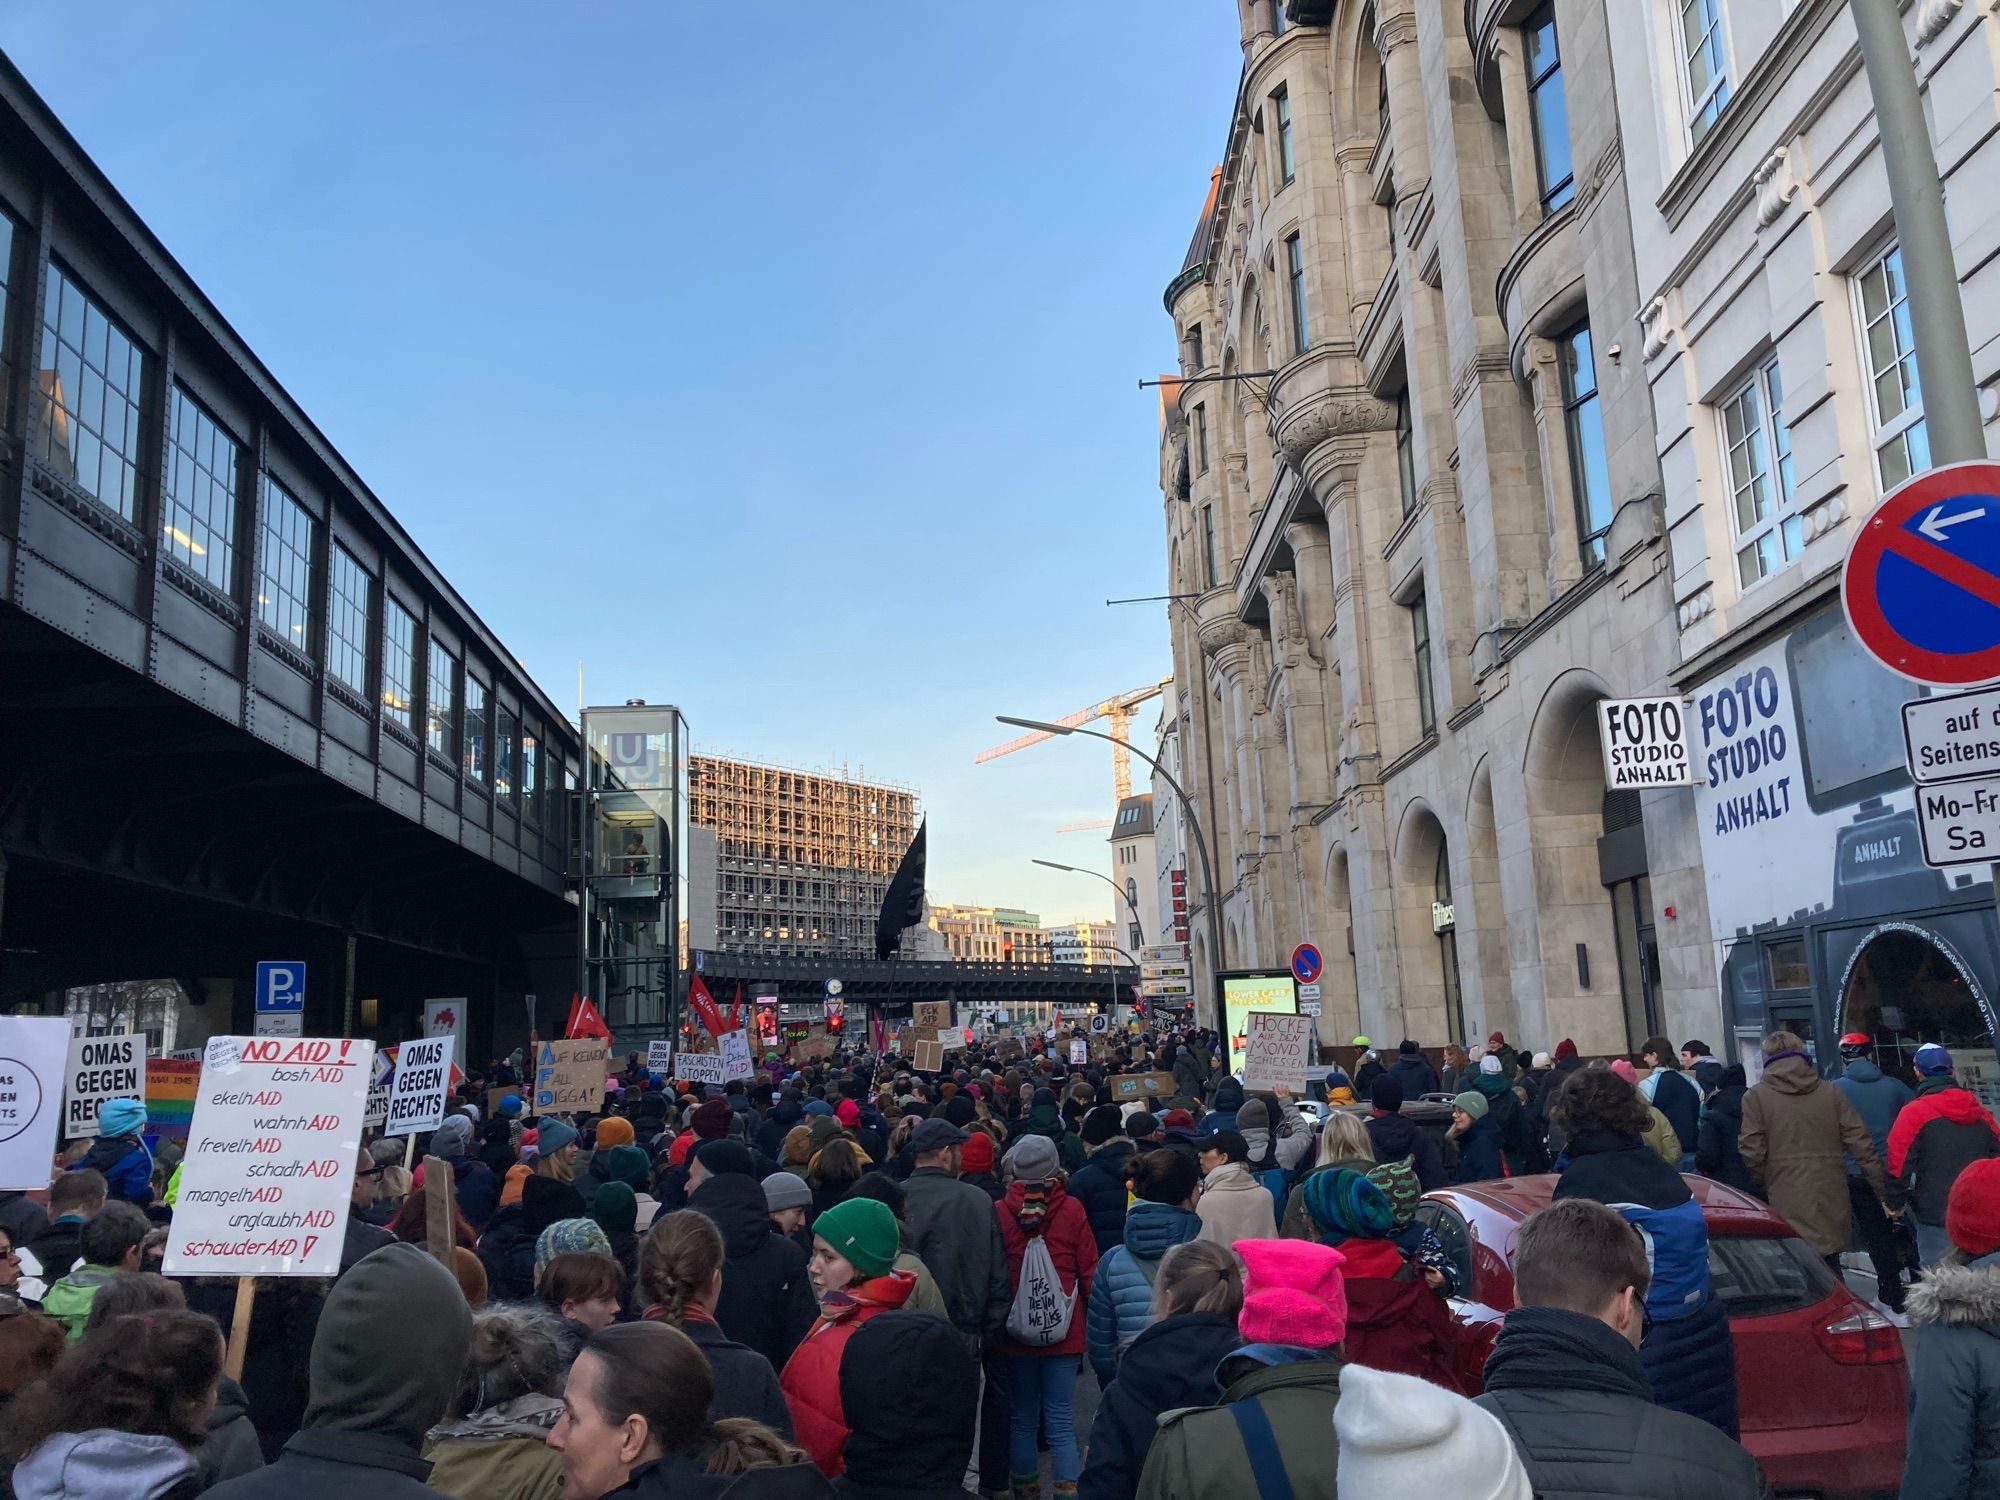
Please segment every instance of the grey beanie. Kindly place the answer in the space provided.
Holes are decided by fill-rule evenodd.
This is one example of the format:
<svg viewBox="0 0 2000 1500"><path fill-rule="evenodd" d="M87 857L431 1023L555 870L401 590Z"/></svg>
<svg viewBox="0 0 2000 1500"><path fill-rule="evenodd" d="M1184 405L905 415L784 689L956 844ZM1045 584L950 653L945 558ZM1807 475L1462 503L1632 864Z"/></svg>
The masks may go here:
<svg viewBox="0 0 2000 1500"><path fill-rule="evenodd" d="M1030 1134L1022 1137L1008 1152L1004 1160L1004 1166L1010 1180L1034 1182L1045 1181L1058 1170L1059 1154L1055 1143L1044 1136Z"/></svg>
<svg viewBox="0 0 2000 1500"><path fill-rule="evenodd" d="M813 1200L811 1188L804 1179L794 1173L781 1171L764 1178L762 1184L767 1210L773 1213L786 1209L811 1207Z"/></svg>

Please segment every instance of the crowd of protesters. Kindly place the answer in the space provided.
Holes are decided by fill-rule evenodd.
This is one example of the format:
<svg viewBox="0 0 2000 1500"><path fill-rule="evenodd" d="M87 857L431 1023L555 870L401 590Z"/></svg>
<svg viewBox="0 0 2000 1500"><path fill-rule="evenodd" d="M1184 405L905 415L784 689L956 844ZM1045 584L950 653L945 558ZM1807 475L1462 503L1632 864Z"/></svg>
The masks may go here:
<svg viewBox="0 0 2000 1500"><path fill-rule="evenodd" d="M1685 1174L1700 1172L1766 1198L1835 1269L1852 1236L1869 1250L1883 1307L1925 1328L1914 1362L1907 1497L2000 1492L2000 1130L1934 1044L1915 1053L1913 1090L1876 1065L1867 1036L1842 1038L1843 1076L1825 1081L1796 1035L1766 1038L1755 1085L1696 1042L1650 1038L1632 1059L1517 1050L1500 1034L1434 1061L1411 1041L1385 1057L1358 1037L1353 1072L1334 1066L1307 1091L1244 1089L1208 1033L1158 1031L1099 1040L1092 1061L1070 1064L1069 1039L983 1044L924 1074L900 1057L838 1053L709 1089L679 1087L629 1058L597 1115L533 1117L506 1061L469 1081L417 1155L449 1183L449 1244L432 1243L434 1186L396 1140L358 1148L339 1275L265 1280L224 1373L234 1281L158 1275L176 1185L174 1148L151 1134L138 1100L107 1104L99 1137L57 1165L47 1193L0 1193L0 1469L15 1500L95 1495L311 1500L321 1496L713 1496L936 1500L969 1492L1027 1500L1375 1495L1442 1478L1494 1495L1757 1495L1763 1482L1739 1435L1729 1319L1709 1282L1707 1228ZM1513 1265L1516 1299L1489 1354L1451 1311L1461 1272L1417 1211L1424 1192L1450 1183L1553 1172L1552 1206L1522 1224ZM1115 1102L1112 1079L1135 1074L1159 1091ZM1079 1433L1077 1390L1097 1389L1095 1418Z"/></svg>

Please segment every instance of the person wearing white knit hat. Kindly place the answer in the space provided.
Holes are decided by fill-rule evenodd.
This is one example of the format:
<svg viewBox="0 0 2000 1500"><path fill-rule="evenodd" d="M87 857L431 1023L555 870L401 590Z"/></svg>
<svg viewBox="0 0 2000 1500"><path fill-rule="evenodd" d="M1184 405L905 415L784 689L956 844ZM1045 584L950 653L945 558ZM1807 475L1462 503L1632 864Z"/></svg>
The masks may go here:
<svg viewBox="0 0 2000 1500"><path fill-rule="evenodd" d="M1338 1440L1337 1497L1372 1500L1376 1497L1451 1494L1455 1500L1533 1500L1533 1489L1511 1438L1499 1420L1469 1400L1422 1379L1348 1364L1340 1372L1341 1395L1333 1417Z"/></svg>

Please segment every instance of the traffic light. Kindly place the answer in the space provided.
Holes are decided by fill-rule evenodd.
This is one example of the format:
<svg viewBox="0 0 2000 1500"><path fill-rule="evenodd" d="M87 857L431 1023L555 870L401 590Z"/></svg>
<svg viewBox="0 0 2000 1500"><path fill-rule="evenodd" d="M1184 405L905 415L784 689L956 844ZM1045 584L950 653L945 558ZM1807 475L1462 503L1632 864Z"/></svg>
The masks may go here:
<svg viewBox="0 0 2000 1500"><path fill-rule="evenodd" d="M844 1029L844 1013L836 1013L827 1017L826 1023L828 1032L832 1034L840 1034Z"/></svg>

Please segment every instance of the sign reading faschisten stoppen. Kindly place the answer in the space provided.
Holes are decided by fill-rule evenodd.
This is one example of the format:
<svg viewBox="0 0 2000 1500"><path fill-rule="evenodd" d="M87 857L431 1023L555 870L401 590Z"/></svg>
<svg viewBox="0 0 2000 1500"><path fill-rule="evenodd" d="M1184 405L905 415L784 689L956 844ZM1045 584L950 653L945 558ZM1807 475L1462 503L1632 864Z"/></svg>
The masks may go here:
<svg viewBox="0 0 2000 1500"><path fill-rule="evenodd" d="M1693 786L1695 780L1688 746L1684 703L1678 698L1601 699L1598 704L1600 739L1608 790Z"/></svg>

